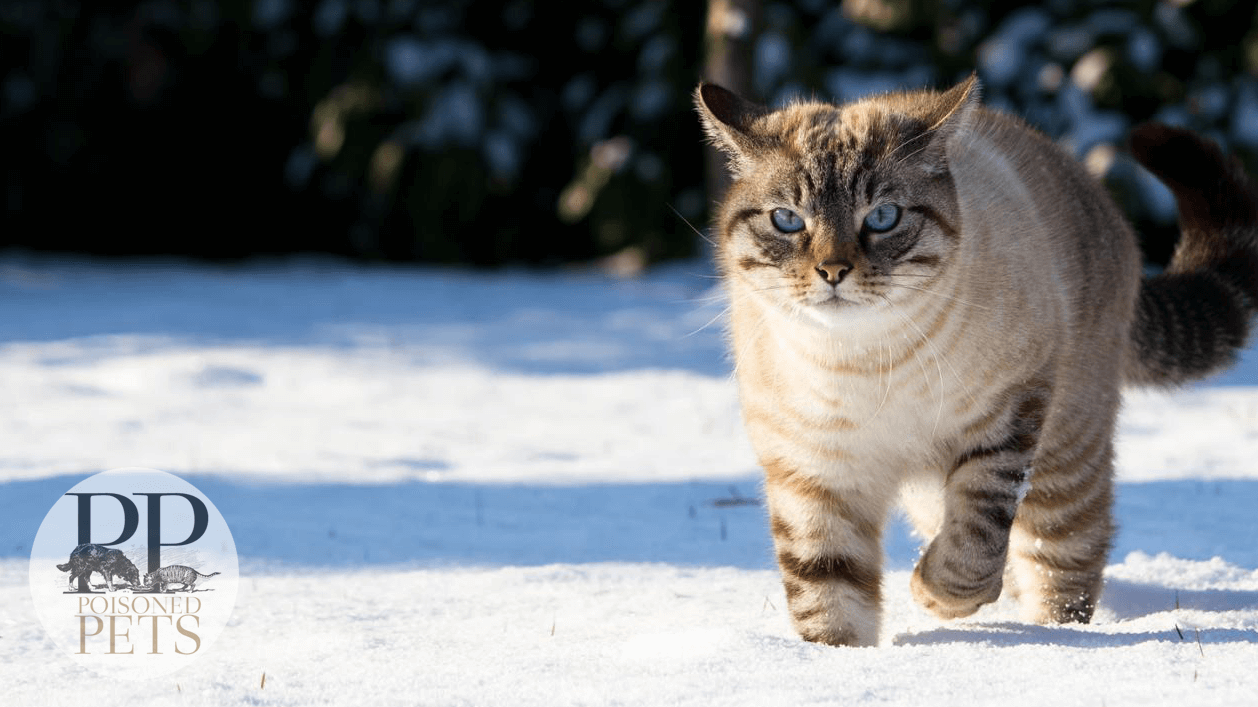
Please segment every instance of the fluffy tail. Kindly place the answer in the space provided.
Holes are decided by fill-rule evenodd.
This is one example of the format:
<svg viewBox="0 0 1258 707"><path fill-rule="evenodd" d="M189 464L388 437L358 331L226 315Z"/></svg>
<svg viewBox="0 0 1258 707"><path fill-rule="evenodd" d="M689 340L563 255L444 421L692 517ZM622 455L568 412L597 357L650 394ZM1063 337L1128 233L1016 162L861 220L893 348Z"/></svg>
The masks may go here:
<svg viewBox="0 0 1258 707"><path fill-rule="evenodd" d="M1138 127L1131 135L1131 149L1135 158L1172 190L1178 202L1182 237L1166 270L1142 283L1124 375L1128 384L1170 386L1198 379L1231 365L1248 338L1251 318L1258 310L1258 193L1237 160L1226 157L1217 145L1185 130L1154 123Z"/></svg>

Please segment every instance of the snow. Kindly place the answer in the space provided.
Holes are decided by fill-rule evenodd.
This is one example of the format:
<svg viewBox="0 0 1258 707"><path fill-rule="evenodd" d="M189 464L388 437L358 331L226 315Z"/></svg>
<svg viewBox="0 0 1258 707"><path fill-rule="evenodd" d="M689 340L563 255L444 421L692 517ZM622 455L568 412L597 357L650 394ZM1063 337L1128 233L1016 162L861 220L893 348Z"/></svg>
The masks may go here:
<svg viewBox="0 0 1258 707"><path fill-rule="evenodd" d="M5 706L64 704L129 705L564 704L1249 705L1258 693L1258 466L1258 354L1249 350L1237 369L1209 384L1171 393L1129 394L1118 438L1118 535L1097 620L1088 626L1041 627L1019 623L1015 606L1005 598L963 621L939 622L912 603L907 584L918 547L898 521L888 532L882 645L862 650L801 643L790 628L759 495L758 469L742 432L719 320L724 305L708 266L686 262L623 281L584 271L496 271L363 267L316 259L220 267L171 262L92 262L8 255L0 261L0 435L0 682ZM214 502L233 530L241 562L241 585L232 621L198 663L162 679L128 682L87 673L55 648L34 616L27 584L27 555L42 517L59 495L96 470L136 465L160 468L190 480Z"/></svg>

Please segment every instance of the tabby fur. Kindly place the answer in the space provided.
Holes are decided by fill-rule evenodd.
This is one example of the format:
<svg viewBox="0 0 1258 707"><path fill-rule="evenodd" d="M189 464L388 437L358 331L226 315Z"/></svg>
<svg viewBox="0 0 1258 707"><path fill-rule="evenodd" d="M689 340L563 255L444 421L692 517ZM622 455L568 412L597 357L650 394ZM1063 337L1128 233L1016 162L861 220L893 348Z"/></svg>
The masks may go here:
<svg viewBox="0 0 1258 707"><path fill-rule="evenodd" d="M221 573L214 572L207 575L200 573L193 568L182 565L169 565L147 574L144 581L144 586L155 592L168 592L172 583L181 585L177 591L195 591L196 582L200 579L208 579Z"/></svg>
<svg viewBox="0 0 1258 707"><path fill-rule="evenodd" d="M769 111L710 83L696 89L697 110L713 143L727 153L734 181L716 217L718 260L731 303L730 334L745 426L765 472L769 521L793 623L804 639L839 645L871 645L879 640L883 522L898 501L926 543L910 581L914 598L939 617L964 617L1009 590L1029 622L1088 622L1096 608L1112 534L1113 443L1122 383L1174 386L1228 366L1245 342L1258 298L1258 197L1242 170L1214 145L1182 129L1146 124L1132 135L1132 153L1175 192L1181 212L1182 241L1165 273L1145 279L1136 237L1104 188L1066 151L1015 118L981 107L976 77L943 92L921 91L875 96L842 106L808 101Z"/></svg>

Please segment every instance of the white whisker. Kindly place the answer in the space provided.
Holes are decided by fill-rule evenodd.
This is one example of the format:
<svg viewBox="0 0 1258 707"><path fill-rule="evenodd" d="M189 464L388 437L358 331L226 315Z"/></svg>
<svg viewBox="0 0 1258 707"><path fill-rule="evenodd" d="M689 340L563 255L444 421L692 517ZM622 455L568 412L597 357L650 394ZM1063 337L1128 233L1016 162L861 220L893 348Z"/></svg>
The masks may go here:
<svg viewBox="0 0 1258 707"><path fill-rule="evenodd" d="M888 400L891 387L891 369L890 367L891 359L889 347L885 347L885 334L879 339L879 386L884 388L881 400L873 415L867 420L865 424L869 424L876 419ZM885 370L883 367L883 355L885 349L887 356L887 364ZM885 387L884 384L884 373L885 375Z"/></svg>
<svg viewBox="0 0 1258 707"><path fill-rule="evenodd" d="M727 315L733 309L733 304L731 303L707 322L693 331L680 338L688 338L697 334L706 329L713 324Z"/></svg>
<svg viewBox="0 0 1258 707"><path fill-rule="evenodd" d="M919 140L926 139L926 143L917 149L895 161L895 166L899 166L916 155L928 148L931 144L930 140L936 134L932 131L928 130L905 140L891 152L887 155L886 159L890 160L895 158L896 153L907 146Z"/></svg>
<svg viewBox="0 0 1258 707"><path fill-rule="evenodd" d="M666 202L666 205L697 235L711 246L717 248L717 243L710 239L692 224L674 207Z"/></svg>
<svg viewBox="0 0 1258 707"><path fill-rule="evenodd" d="M936 367L939 380L937 395L939 402L936 419L930 436L934 437L938 430L938 426L941 420L944 406L944 398L943 394L944 382L940 361L941 355L925 333L912 319L898 309L890 299L883 295L883 299L895 314L916 331L932 352ZM919 356L914 356L921 364L921 360Z"/></svg>
<svg viewBox="0 0 1258 707"><path fill-rule="evenodd" d="M950 300L985 311L990 311L992 310L988 307L937 291L912 285L901 283L896 283L896 286L921 292Z"/></svg>

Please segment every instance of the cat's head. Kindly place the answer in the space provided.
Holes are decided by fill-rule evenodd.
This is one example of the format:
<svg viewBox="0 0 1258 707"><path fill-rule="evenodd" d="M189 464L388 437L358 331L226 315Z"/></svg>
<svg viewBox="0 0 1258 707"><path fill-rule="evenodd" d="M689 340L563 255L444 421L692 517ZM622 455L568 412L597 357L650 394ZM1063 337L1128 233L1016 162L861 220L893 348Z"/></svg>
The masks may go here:
<svg viewBox="0 0 1258 707"><path fill-rule="evenodd" d="M852 314L874 310L912 298L946 271L959 243L959 212L945 145L950 138L968 127L978 104L978 81L973 77L945 92L925 91L878 96L841 106L812 102L799 103L774 111L748 102L721 87L704 83L695 92L696 105L710 140L727 154L734 181L719 214L719 257L728 278L735 278L779 308L825 323L839 323Z"/></svg>

